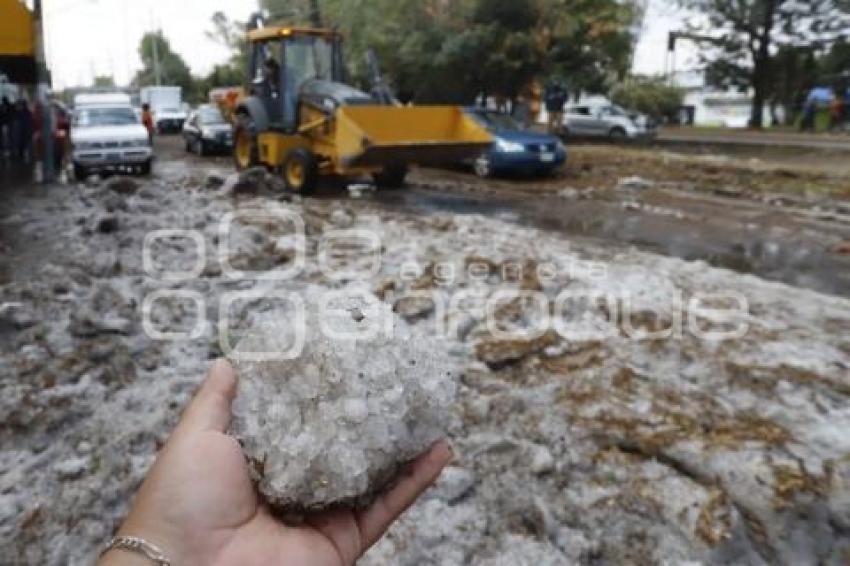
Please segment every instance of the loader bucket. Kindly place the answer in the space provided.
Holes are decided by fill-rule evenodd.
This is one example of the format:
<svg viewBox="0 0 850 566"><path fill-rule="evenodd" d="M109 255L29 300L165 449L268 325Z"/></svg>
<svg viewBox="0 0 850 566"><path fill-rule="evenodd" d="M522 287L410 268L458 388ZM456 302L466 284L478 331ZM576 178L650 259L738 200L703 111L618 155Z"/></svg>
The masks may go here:
<svg viewBox="0 0 850 566"><path fill-rule="evenodd" d="M344 106L337 111L336 144L340 163L345 167L381 167L397 164L414 164L425 165L443 163L454 163L479 155L492 144L493 139L487 131L457 107L435 106L402 107L384 106Z"/></svg>

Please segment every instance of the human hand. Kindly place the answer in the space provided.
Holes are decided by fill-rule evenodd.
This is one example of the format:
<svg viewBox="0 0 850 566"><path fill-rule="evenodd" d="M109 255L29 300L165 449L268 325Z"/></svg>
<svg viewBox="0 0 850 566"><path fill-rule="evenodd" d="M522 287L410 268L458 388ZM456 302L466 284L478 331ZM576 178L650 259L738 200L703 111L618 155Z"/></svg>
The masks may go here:
<svg viewBox="0 0 850 566"><path fill-rule="evenodd" d="M255 491L239 443L225 433L231 421L231 403L236 393L236 374L228 362L221 360L216 362L147 476L118 535L140 537L159 547L175 566L193 565L212 566L290 565L343 566L351 565L366 552L437 477L453 456L448 444L442 440L411 464L408 470L391 489L379 497L373 505L363 510L337 510L310 516L302 526L288 526L275 519ZM99 561L100 566L151 566L144 557L121 550L111 550Z"/></svg>

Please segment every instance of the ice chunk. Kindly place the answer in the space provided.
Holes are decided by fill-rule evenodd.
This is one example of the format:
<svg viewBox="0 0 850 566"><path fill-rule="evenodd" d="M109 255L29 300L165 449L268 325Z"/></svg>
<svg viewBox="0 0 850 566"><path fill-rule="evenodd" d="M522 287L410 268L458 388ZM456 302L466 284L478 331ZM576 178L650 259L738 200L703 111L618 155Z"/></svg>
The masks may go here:
<svg viewBox="0 0 850 566"><path fill-rule="evenodd" d="M411 336L411 328L380 303L373 308L352 299L351 304L337 300L333 316L326 315L309 295L303 319L303 349L298 357L284 361L247 359L243 354L287 349L298 342L295 338L299 318L292 312L260 313L231 356L239 376L239 391L235 401L232 434L240 441L261 494L275 507L291 511L317 510L339 505L363 506L391 481L400 468L444 435L455 393L451 362L442 344L426 336ZM380 330L374 333L364 331L371 326ZM326 336L328 327L333 330L333 339Z"/></svg>

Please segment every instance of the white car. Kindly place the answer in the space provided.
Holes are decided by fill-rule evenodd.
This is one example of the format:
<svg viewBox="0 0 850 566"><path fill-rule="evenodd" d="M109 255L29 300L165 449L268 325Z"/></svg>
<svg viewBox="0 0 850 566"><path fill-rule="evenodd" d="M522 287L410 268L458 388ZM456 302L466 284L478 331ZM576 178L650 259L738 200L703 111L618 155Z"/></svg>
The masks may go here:
<svg viewBox="0 0 850 566"><path fill-rule="evenodd" d="M90 172L111 169L131 169L146 174L150 174L153 154L148 131L139 121L130 105L88 105L78 108L75 112L70 134L71 148L71 158L76 179L85 179Z"/></svg>
<svg viewBox="0 0 850 566"><path fill-rule="evenodd" d="M567 107L564 118L564 125L568 135L581 136L604 137L614 140L637 139L650 139L655 137L657 133L657 127L654 121L647 116L637 113L631 113L616 105L608 103L598 104L580 104Z"/></svg>

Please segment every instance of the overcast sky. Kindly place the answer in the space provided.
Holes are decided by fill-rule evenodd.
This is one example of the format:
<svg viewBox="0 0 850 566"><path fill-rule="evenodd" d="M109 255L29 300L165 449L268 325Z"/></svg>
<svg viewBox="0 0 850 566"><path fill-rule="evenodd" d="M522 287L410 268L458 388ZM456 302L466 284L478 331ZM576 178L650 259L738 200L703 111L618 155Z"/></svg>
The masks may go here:
<svg viewBox="0 0 850 566"><path fill-rule="evenodd" d="M205 75L214 64L224 61L228 55L227 51L204 35L211 28L210 19L215 11L221 10L233 18L245 20L258 4L257 0L43 0L46 14L47 49L56 88L91 84L94 75L113 75L118 84L126 84L139 67L138 45L143 33L160 26L176 52L182 55L196 75ZM635 57L635 72L659 75L664 71L667 33L681 26L681 15L671 8L676 0L651 0L644 30ZM677 68L682 69L693 59L691 49L683 44L678 56Z"/></svg>

